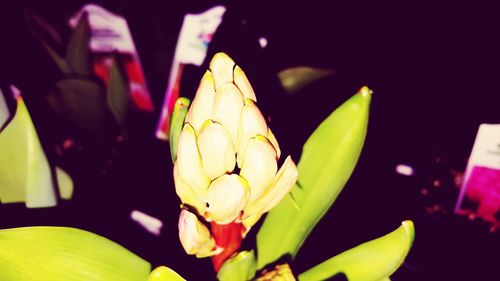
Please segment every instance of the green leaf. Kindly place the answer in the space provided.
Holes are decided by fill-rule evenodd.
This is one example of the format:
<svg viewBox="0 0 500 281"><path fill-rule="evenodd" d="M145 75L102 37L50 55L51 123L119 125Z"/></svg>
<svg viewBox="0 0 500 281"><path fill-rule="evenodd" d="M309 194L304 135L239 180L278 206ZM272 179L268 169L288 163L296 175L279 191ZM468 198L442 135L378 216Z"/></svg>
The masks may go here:
<svg viewBox="0 0 500 281"><path fill-rule="evenodd" d="M155 269L150 275L147 281L185 281L185 279L181 277L181 276L171 269L167 267L163 266L160 266Z"/></svg>
<svg viewBox="0 0 500 281"><path fill-rule="evenodd" d="M100 85L90 80L70 78L62 80L56 83L56 91L50 93L47 98L48 102L51 106L58 114L72 122L87 132L95 134L100 134L106 131L110 124L109 113L106 104L105 93Z"/></svg>
<svg viewBox="0 0 500 281"><path fill-rule="evenodd" d="M78 23L70 39L67 50L66 56L66 60L71 69L76 73L81 75L90 76L92 71L91 57L89 47L91 35L90 28L88 22L87 15L83 14Z"/></svg>
<svg viewBox="0 0 500 281"><path fill-rule="evenodd" d="M177 149L179 137L183 127L184 121L186 117L189 105L190 105L190 100L183 97L181 97L176 100L174 108L171 119L171 123L169 135L170 153L171 153L172 162L175 162L176 159Z"/></svg>
<svg viewBox="0 0 500 281"><path fill-rule="evenodd" d="M130 100L130 93L128 81L126 77L121 70L119 64L116 59L114 59L110 69L109 78L109 82L107 90L107 101L108 105L116 120L123 130L126 119L127 114L129 110Z"/></svg>
<svg viewBox="0 0 500 281"><path fill-rule="evenodd" d="M61 168L59 167L55 167L55 172L60 195L62 199L68 200L72 198L74 187L73 181L72 180L68 173Z"/></svg>
<svg viewBox="0 0 500 281"><path fill-rule="evenodd" d="M150 270L150 264L121 246L101 236L79 229L63 227L25 227L0 230L0 281L44 281L48 280L55 281L142 281L147 280Z"/></svg>
<svg viewBox="0 0 500 281"><path fill-rule="evenodd" d="M242 281L251 280L254 276L256 272L256 262L255 258L254 251L242 251L235 256L227 260L223 265L219 271L217 275L218 280L223 281Z"/></svg>
<svg viewBox="0 0 500 281"><path fill-rule="evenodd" d="M326 280L340 271L347 275L349 281L376 281L389 280L389 276L394 273L404 260L412 245L414 238L414 226L412 221L404 221L400 227L394 231L386 235L355 247L327 260L303 273L298 276L300 281Z"/></svg>
<svg viewBox="0 0 500 281"><path fill-rule="evenodd" d="M66 74L70 74L72 71L66 60L61 56L45 42L41 42L43 46L47 51L50 56L58 67L62 73Z"/></svg>
<svg viewBox="0 0 500 281"><path fill-rule="evenodd" d="M5 123L9 119L10 115L10 114L5 98L3 93L0 88L0 133Z"/></svg>
<svg viewBox="0 0 500 281"><path fill-rule="evenodd" d="M17 109L15 115L1 132L0 137L0 202L5 203L26 202L26 206L30 208L56 206L56 201L50 168L29 113L24 102L20 96L17 99Z"/></svg>
<svg viewBox="0 0 500 281"><path fill-rule="evenodd" d="M371 98L370 90L365 86L359 92L339 107L325 120L316 129L304 145L302 155L298 165L298 181L291 191L291 196L287 196L273 209L269 213L257 235L258 269L287 255L295 256L308 235L334 202L353 171L364 143L368 122L369 106Z"/></svg>
<svg viewBox="0 0 500 281"><path fill-rule="evenodd" d="M322 78L335 74L336 72L335 70L305 66L300 66L286 69L279 72L278 74L281 84L286 91L291 94L295 94L305 87L309 85Z"/></svg>

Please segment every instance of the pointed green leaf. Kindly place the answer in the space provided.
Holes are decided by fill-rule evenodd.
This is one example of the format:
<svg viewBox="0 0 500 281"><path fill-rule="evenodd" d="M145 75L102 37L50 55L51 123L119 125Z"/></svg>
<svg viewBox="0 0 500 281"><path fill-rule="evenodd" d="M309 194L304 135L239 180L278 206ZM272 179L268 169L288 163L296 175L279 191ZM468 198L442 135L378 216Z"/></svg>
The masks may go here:
<svg viewBox="0 0 500 281"><path fill-rule="evenodd" d="M56 83L56 91L50 93L47 98L50 105L58 114L67 119L86 131L95 134L100 134L105 132L111 122L106 104L106 98L102 88L100 85L90 80L69 78L62 80Z"/></svg>
<svg viewBox="0 0 500 281"><path fill-rule="evenodd" d="M344 272L347 276L349 281L374 281L389 280L389 276L394 273L404 260L412 245L414 238L414 226L412 221L404 221L400 227L394 231L386 235L355 247L327 260L299 275L299 281L306 281L325 280L340 272Z"/></svg>
<svg viewBox="0 0 500 281"><path fill-rule="evenodd" d="M47 51L50 56L58 67L62 73L66 74L70 74L72 71L66 60L53 49L46 43L44 42L42 42L42 44Z"/></svg>
<svg viewBox="0 0 500 281"><path fill-rule="evenodd" d="M242 251L235 256L226 261L223 265L219 271L217 275L218 280L223 281L244 281L251 280L254 276L256 272L256 262L255 258L254 251Z"/></svg>
<svg viewBox="0 0 500 281"><path fill-rule="evenodd" d="M300 66L286 69L279 72L278 74L281 84L286 91L291 94L295 94L305 87L309 85L322 78L335 74L336 72L335 70L305 66Z"/></svg>
<svg viewBox="0 0 500 281"><path fill-rule="evenodd" d="M185 281L185 279L181 277L178 273L169 268L164 266L160 266L155 269L150 275L147 281Z"/></svg>
<svg viewBox="0 0 500 281"><path fill-rule="evenodd" d="M182 130L187 113L189 105L190 105L190 100L183 97L179 97L176 101L172 115L171 119L171 123L169 137L170 150L172 162L175 162L176 158L178 142L179 137Z"/></svg>
<svg viewBox="0 0 500 281"><path fill-rule="evenodd" d="M66 60L68 64L74 72L81 75L90 76L92 72L91 56L89 48L90 40L91 33L86 14L84 14L80 19L70 39L67 50L66 56Z"/></svg>
<svg viewBox="0 0 500 281"><path fill-rule="evenodd" d="M127 114L129 110L130 100L130 93L128 81L126 77L120 68L119 64L116 59L114 59L110 69L109 78L109 82L107 92L107 102L110 109L119 125L123 128L125 123Z"/></svg>
<svg viewBox="0 0 500 281"><path fill-rule="evenodd" d="M49 164L39 140L34 126L29 113L22 98L18 96L17 103L17 109L15 115L1 132L0 137L0 202L5 203L26 202L26 206L30 208L41 207L48 207L56 205L56 201Z"/></svg>
<svg viewBox="0 0 500 281"><path fill-rule="evenodd" d="M10 117L10 113L8 107L3 93L1 89L0 90L0 132L9 118Z"/></svg>
<svg viewBox="0 0 500 281"><path fill-rule="evenodd" d="M57 180L57 184L59 189L59 193L62 199L68 200L72 198L74 186L71 178L68 173L61 168L59 167L55 167L55 172Z"/></svg>
<svg viewBox="0 0 500 281"><path fill-rule="evenodd" d="M89 280L96 281L142 281L147 280L150 270L150 264L121 246L101 236L80 229L61 227L25 227L10 229L0 230L0 280L5 281L85 281Z"/></svg>
<svg viewBox="0 0 500 281"><path fill-rule="evenodd" d="M302 155L298 165L298 181L291 191L291 195L284 198L267 216L257 236L258 264L259 269L285 255L290 255L294 257L306 238L314 227L332 205L353 171L364 143L368 122L369 106L371 97L370 90L364 86L359 92L339 107L325 120L316 129L304 145Z"/></svg>

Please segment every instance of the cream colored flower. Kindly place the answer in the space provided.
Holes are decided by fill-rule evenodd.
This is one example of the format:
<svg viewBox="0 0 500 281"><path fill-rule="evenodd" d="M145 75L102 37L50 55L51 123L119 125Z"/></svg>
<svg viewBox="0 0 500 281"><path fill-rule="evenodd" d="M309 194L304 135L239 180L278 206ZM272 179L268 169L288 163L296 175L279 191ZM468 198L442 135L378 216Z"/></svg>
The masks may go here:
<svg viewBox="0 0 500 281"><path fill-rule="evenodd" d="M196 209L197 213L207 221L219 224L227 224L235 221L243 223L247 230L258 221L261 216L280 202L293 186L297 178L297 169L292 159L288 156L278 171L278 163L281 153L277 140L268 126L264 117L256 104L257 100L253 89L244 72L230 57L223 53L217 53L210 62L210 70L206 71L201 81L195 97L187 113L183 129L180 134L176 161L174 165L174 175L177 193L183 203Z"/></svg>
<svg viewBox="0 0 500 281"><path fill-rule="evenodd" d="M210 256L218 253L222 249L217 249L214 238L211 235L207 227L200 222L194 214L186 210L182 210L180 215L178 227L179 227L179 237L182 245L185 250L188 254L194 254L200 258Z"/></svg>

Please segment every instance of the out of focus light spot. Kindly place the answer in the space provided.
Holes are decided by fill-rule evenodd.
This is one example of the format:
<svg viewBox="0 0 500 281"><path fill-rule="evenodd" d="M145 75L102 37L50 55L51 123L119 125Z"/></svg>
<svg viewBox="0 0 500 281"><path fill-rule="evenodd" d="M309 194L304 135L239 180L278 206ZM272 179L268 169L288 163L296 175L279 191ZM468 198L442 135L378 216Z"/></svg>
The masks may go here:
<svg viewBox="0 0 500 281"><path fill-rule="evenodd" d="M140 225L146 230L156 236L160 235L163 224L162 221L156 218L137 210L133 210L131 214L131 219L136 222Z"/></svg>
<svg viewBox="0 0 500 281"><path fill-rule="evenodd" d="M438 180L434 180L433 182L433 186L437 188L439 188L441 186L441 182Z"/></svg>
<svg viewBox="0 0 500 281"><path fill-rule="evenodd" d="M410 166L403 164L398 164L395 169L398 174L406 176L412 176L414 173L414 169Z"/></svg>
<svg viewBox="0 0 500 281"><path fill-rule="evenodd" d="M422 188L420 191L421 195L425 196L428 195L429 191L427 188Z"/></svg>
<svg viewBox="0 0 500 281"><path fill-rule="evenodd" d="M268 41L265 37L261 37L258 39L260 47L262 48L266 48L267 44L268 46Z"/></svg>

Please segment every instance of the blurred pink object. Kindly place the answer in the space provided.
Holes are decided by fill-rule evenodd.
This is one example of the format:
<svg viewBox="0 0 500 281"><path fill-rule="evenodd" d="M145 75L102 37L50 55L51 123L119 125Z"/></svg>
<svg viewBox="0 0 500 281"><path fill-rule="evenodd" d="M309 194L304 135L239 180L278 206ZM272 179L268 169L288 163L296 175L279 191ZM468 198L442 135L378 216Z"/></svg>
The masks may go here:
<svg viewBox="0 0 500 281"><path fill-rule="evenodd" d="M479 128L472 152L470 157L468 163L460 193L455 210L459 214L469 214L471 218L478 217L490 223L493 231L500 227L500 223L496 216L500 209L500 125L492 124L482 124ZM477 209L473 210L465 208L466 199L478 205Z"/></svg>

